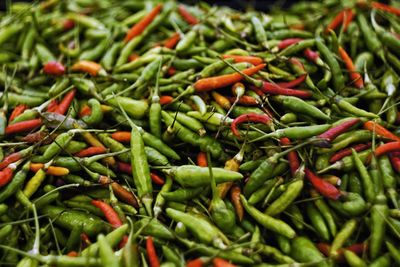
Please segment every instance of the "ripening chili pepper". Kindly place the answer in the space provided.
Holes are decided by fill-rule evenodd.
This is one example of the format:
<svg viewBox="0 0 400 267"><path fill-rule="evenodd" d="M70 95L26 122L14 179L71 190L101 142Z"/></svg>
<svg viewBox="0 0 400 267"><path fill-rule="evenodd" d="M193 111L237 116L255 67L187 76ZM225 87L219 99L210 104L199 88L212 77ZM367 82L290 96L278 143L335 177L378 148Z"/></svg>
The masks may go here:
<svg viewBox="0 0 400 267"><path fill-rule="evenodd" d="M205 152L200 151L197 155L196 162L197 166L202 167L207 167L208 165L207 160L207 156Z"/></svg>
<svg viewBox="0 0 400 267"><path fill-rule="evenodd" d="M230 100L226 97L222 95L217 92L213 91L211 94L214 99L218 105L222 107L223 109L228 110L231 108L231 104Z"/></svg>
<svg viewBox="0 0 400 267"><path fill-rule="evenodd" d="M198 19L188 12L184 6L183 5L179 5L178 8L178 12L180 15L188 24L193 25L197 24L199 22Z"/></svg>
<svg viewBox="0 0 400 267"><path fill-rule="evenodd" d="M108 177L106 176L100 175L98 181L101 184L107 186L110 184L116 196L121 199L125 202L131 205L136 208L140 207L139 206L137 201L134 195L129 191L119 184Z"/></svg>
<svg viewBox="0 0 400 267"><path fill-rule="evenodd" d="M90 115L92 111L89 105L85 104L84 104L80 110L79 115L81 118L87 116L89 116Z"/></svg>
<svg viewBox="0 0 400 267"><path fill-rule="evenodd" d="M93 146L82 150L75 154L74 155L74 156L79 157L87 157L100 154L103 154L107 152L107 149L103 147L97 147Z"/></svg>
<svg viewBox="0 0 400 267"><path fill-rule="evenodd" d="M231 85L235 83L239 82L244 79L244 76L240 73L238 73L234 72L236 73L212 77L208 78L204 78L199 80L195 82L194 87L196 91L200 92L204 92L224 87ZM261 64L244 70L243 69L242 73L249 76L255 74L266 66L266 64Z"/></svg>
<svg viewBox="0 0 400 267"><path fill-rule="evenodd" d="M57 61L48 61L43 67L43 72L46 74L56 76L63 75L65 72L65 68L63 64Z"/></svg>
<svg viewBox="0 0 400 267"><path fill-rule="evenodd" d="M79 60L79 61L75 63L71 66L71 70L74 71L84 72L89 74L92 76L97 76L100 72L102 69L101 65L93 61L85 60Z"/></svg>
<svg viewBox="0 0 400 267"><path fill-rule="evenodd" d="M48 166L45 170L46 174L52 175L55 176L64 176L69 174L69 169L63 167L53 166ZM30 166L30 171L35 172L35 173L41 169L45 167L46 166L42 163L31 163Z"/></svg>
<svg viewBox="0 0 400 267"><path fill-rule="evenodd" d="M241 62L245 62L250 63L256 66L263 63L263 59L259 57L253 56L249 56L231 55L223 55L224 60L225 59L227 59L231 58L235 60L233 61L237 63Z"/></svg>
<svg viewBox="0 0 400 267"><path fill-rule="evenodd" d="M236 102L242 105L247 106L255 106L260 104L256 98L250 96L244 95L239 98L233 97L227 97L232 105L234 103Z"/></svg>
<svg viewBox="0 0 400 267"><path fill-rule="evenodd" d="M156 184L159 185L163 185L165 182L161 177L154 172L151 172L150 175L151 180Z"/></svg>
<svg viewBox="0 0 400 267"><path fill-rule="evenodd" d="M145 16L137 23L131 27L131 28L127 33L124 39L125 44L135 37L141 34L146 28L155 18L160 12L163 6L162 4L158 4Z"/></svg>
<svg viewBox="0 0 400 267"><path fill-rule="evenodd" d="M180 34L178 33L174 33L173 35L166 40L164 42L164 47L166 48L173 49L179 41L181 38L180 39Z"/></svg>
<svg viewBox="0 0 400 267"><path fill-rule="evenodd" d="M118 215L118 213L114 210L112 206L102 201L98 200L93 200L92 199L91 204L100 209L106 218L109 223L115 228L117 228L121 226L123 224L121 220Z"/></svg>
<svg viewBox="0 0 400 267"><path fill-rule="evenodd" d="M330 199L336 200L340 198L341 194L341 192L334 186L328 182L323 179L320 178L312 172L307 168L306 167L305 172L306 176L313 186L321 195Z"/></svg>
<svg viewBox="0 0 400 267"><path fill-rule="evenodd" d="M127 131L118 131L111 134L111 138L112 138L117 141L123 143L130 143L131 133Z"/></svg>
<svg viewBox="0 0 400 267"><path fill-rule="evenodd" d="M126 162L117 161L117 170L127 174L132 174L132 168L131 164L125 163Z"/></svg>
<svg viewBox="0 0 400 267"><path fill-rule="evenodd" d="M364 86L364 84L362 76L357 71L352 60L345 50L340 46L339 47L339 54L342 59L344 62L349 73L350 78L352 83L358 88L363 88Z"/></svg>
<svg viewBox="0 0 400 267"><path fill-rule="evenodd" d="M338 161L347 156L350 156L352 153L352 149L353 149L357 152L359 152L367 149L371 147L371 142L364 144L357 144L351 147L345 148L341 150L338 151L330 157L329 162L332 163Z"/></svg>
<svg viewBox="0 0 400 267"><path fill-rule="evenodd" d="M77 257L79 255L78 252L74 251L71 251L66 254L66 255L70 257Z"/></svg>
<svg viewBox="0 0 400 267"><path fill-rule="evenodd" d="M148 236L146 240L146 249L150 267L159 267L160 265L160 264L156 251L153 241L153 238L150 236Z"/></svg>
<svg viewBox="0 0 400 267"><path fill-rule="evenodd" d="M31 154L33 150L33 147L29 147L27 148L11 154L5 157L0 163L0 170L2 170L11 164L18 161L19 160L24 158Z"/></svg>
<svg viewBox="0 0 400 267"><path fill-rule="evenodd" d="M246 114L240 115L239 117L235 118L231 124L231 130L234 135L238 137L240 137L240 133L237 128L238 125L245 122L252 122L268 124L271 123L271 119L268 115L264 114L248 113Z"/></svg>
<svg viewBox="0 0 400 267"><path fill-rule="evenodd" d="M239 186L236 185L231 188L230 193L231 202L232 202L235 208L236 215L238 216L240 222L241 220L242 222L244 215L244 211L240 198L241 190Z"/></svg>
<svg viewBox="0 0 400 267"><path fill-rule="evenodd" d="M216 267L236 267L236 265L232 264L226 260L217 257L213 259L213 266Z"/></svg>
<svg viewBox="0 0 400 267"><path fill-rule="evenodd" d="M400 141L400 137L397 136L382 126L376 122L372 121L368 121L363 124L363 128L375 133L379 136L381 136L394 141Z"/></svg>
<svg viewBox="0 0 400 267"><path fill-rule="evenodd" d="M49 104L47 107L47 111L50 112L55 112L57 110L58 106L58 104L59 104L57 99L53 99Z"/></svg>
<svg viewBox="0 0 400 267"><path fill-rule="evenodd" d="M14 119L15 118L23 113L28 107L28 106L24 104L19 104L21 105L17 105L12 112L9 117L9 123L13 121Z"/></svg>
<svg viewBox="0 0 400 267"><path fill-rule="evenodd" d="M398 16L400 16L400 8L395 8L397 7L387 5L387 4L376 2L372 2L371 5L372 8L381 10L394 14Z"/></svg>
<svg viewBox="0 0 400 267"><path fill-rule="evenodd" d="M74 90L69 91L60 102L55 112L53 112L59 114L63 115L67 112L75 96L76 92L75 88Z"/></svg>
<svg viewBox="0 0 400 267"><path fill-rule="evenodd" d="M56 135L54 134L49 134L48 132L39 130L39 131L32 133L30 133L22 138L22 141L33 144L38 142L41 141L43 145L49 144L50 143L54 140Z"/></svg>
<svg viewBox="0 0 400 267"><path fill-rule="evenodd" d="M198 259L194 259L186 262L186 267L203 267L204 263L201 258L196 258Z"/></svg>
<svg viewBox="0 0 400 267"><path fill-rule="evenodd" d="M160 96L160 105L165 105L170 104L173 100L174 98L172 96L164 95L162 96Z"/></svg>
<svg viewBox="0 0 400 267"><path fill-rule="evenodd" d="M287 157L292 175L293 177L300 166L300 162L299 157L296 151L289 151ZM291 144L290 139L286 137L283 137L279 139L281 144L285 146L290 146Z"/></svg>
<svg viewBox="0 0 400 267"><path fill-rule="evenodd" d="M390 143L386 143L379 146L375 149L374 154L377 157L393 152L397 152L400 151L400 142L388 142Z"/></svg>
<svg viewBox="0 0 400 267"><path fill-rule="evenodd" d="M282 50L303 40L302 38L289 38L287 39L281 40L278 45L279 50Z"/></svg>
<svg viewBox="0 0 400 267"><path fill-rule="evenodd" d="M356 118L352 118L352 119L347 120L340 124L336 126L331 128L317 137L325 140L328 142L332 142L335 138L341 134L346 132L347 131L352 127L360 122L360 119Z"/></svg>
<svg viewBox="0 0 400 267"><path fill-rule="evenodd" d="M19 133L23 132L30 131L42 125L42 120L40 119L31 119L33 120L29 120L15 123L7 126L5 130L5 133L8 134L12 134Z"/></svg>

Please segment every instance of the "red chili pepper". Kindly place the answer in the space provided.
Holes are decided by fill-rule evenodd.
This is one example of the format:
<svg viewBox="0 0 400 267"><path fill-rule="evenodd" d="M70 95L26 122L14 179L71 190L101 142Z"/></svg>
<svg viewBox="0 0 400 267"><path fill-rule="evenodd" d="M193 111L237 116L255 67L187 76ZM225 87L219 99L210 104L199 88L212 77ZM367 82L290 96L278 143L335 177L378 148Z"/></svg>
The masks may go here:
<svg viewBox="0 0 400 267"><path fill-rule="evenodd" d="M172 66L170 66L167 71L168 76L172 76L175 75L176 71L176 69Z"/></svg>
<svg viewBox="0 0 400 267"><path fill-rule="evenodd" d="M264 93L274 95L280 95L295 96L301 98L308 98L312 96L310 92L292 89L288 88L284 88L278 85L278 84L267 82L264 81L262 87L260 88ZM251 86L252 89L255 86Z"/></svg>
<svg viewBox="0 0 400 267"><path fill-rule="evenodd" d="M263 63L264 62L262 58L253 56L249 56L231 55L223 55L224 60L225 59L229 59L230 58L234 59L235 63L246 62L255 65L255 66Z"/></svg>
<svg viewBox="0 0 400 267"><path fill-rule="evenodd" d="M174 33L173 35L166 40L165 39L164 46L166 48L173 49L179 41L181 38L180 39L180 34L178 33Z"/></svg>
<svg viewBox="0 0 400 267"><path fill-rule="evenodd" d="M13 175L13 171L14 169L8 167L0 171L0 188L3 187L9 183L12 179Z"/></svg>
<svg viewBox="0 0 400 267"><path fill-rule="evenodd" d="M398 8L381 3L377 2L372 2L371 5L372 8L382 10L387 12L392 13L398 16L400 16L400 8Z"/></svg>
<svg viewBox="0 0 400 267"><path fill-rule="evenodd" d="M394 153L390 153L389 156L393 169L398 173L400 173L400 152L392 152Z"/></svg>
<svg viewBox="0 0 400 267"><path fill-rule="evenodd" d="M69 91L60 102L57 109L54 113L60 114L63 115L67 112L75 96L76 92L75 88L74 90Z"/></svg>
<svg viewBox="0 0 400 267"><path fill-rule="evenodd" d="M150 267L159 267L160 265L160 264L153 241L152 237L150 236L148 236L146 240L146 248L147 254L149 261Z"/></svg>
<svg viewBox="0 0 400 267"><path fill-rule="evenodd" d="M50 61L43 65L43 71L45 74L57 76L62 75L65 73L65 68L63 64L59 62L55 61Z"/></svg>
<svg viewBox="0 0 400 267"><path fill-rule="evenodd" d="M213 266L216 267L236 267L236 265L234 265L225 260L221 258L217 258L219 257L213 259Z"/></svg>
<svg viewBox="0 0 400 267"><path fill-rule="evenodd" d="M111 138L112 138L117 141L123 143L130 143L131 133L127 131L118 131L111 134Z"/></svg>
<svg viewBox="0 0 400 267"><path fill-rule="evenodd" d="M58 108L58 104L59 104L57 100L58 99L53 99L49 104L47 107L47 111L50 112L55 112Z"/></svg>
<svg viewBox="0 0 400 267"><path fill-rule="evenodd" d="M316 63L319 57L319 56L318 52L316 52L308 48L303 51L305 52L303 52L306 58L314 63Z"/></svg>
<svg viewBox="0 0 400 267"><path fill-rule="evenodd" d="M197 166L202 167L207 167L208 165L207 161L207 157L206 153L201 151L197 155L197 162L196 160Z"/></svg>
<svg viewBox="0 0 400 267"><path fill-rule="evenodd" d="M321 242L322 243L317 243L316 245L319 251L327 257L331 256L330 255L330 248L331 248L330 244Z"/></svg>
<svg viewBox="0 0 400 267"><path fill-rule="evenodd" d="M248 113L246 114L240 115L239 117L235 118L231 124L231 130L234 135L238 137L240 137L240 133L237 129L237 126L242 123L247 122L251 122L264 123L266 124L271 123L271 119L268 115L264 114Z"/></svg>
<svg viewBox="0 0 400 267"><path fill-rule="evenodd" d="M296 151L292 151L287 154L287 157L291 171L293 177L300 166L300 161L298 155ZM289 138L285 137L281 138L280 139L280 143L285 146L291 145L291 142Z"/></svg>
<svg viewBox="0 0 400 267"><path fill-rule="evenodd" d="M15 123L6 127L5 132L7 134L21 133L22 132L30 131L40 126L42 123L41 119L31 119L33 120L29 120Z"/></svg>
<svg viewBox="0 0 400 267"><path fill-rule="evenodd" d="M198 23L198 19L188 12L184 6L183 5L179 5L178 10L179 13L186 22L191 25L194 25Z"/></svg>
<svg viewBox="0 0 400 267"><path fill-rule="evenodd" d="M10 115L9 119L9 123L13 121L16 117L22 114L28 107L27 105L21 104L19 105L17 105L14 109Z"/></svg>
<svg viewBox="0 0 400 267"><path fill-rule="evenodd" d="M304 39L301 38L290 38L282 40L281 40L277 47L280 49L278 50L282 50L294 44L298 43Z"/></svg>
<svg viewBox="0 0 400 267"><path fill-rule="evenodd" d="M165 96L160 96L160 103L161 105L165 105L170 103L172 102L174 98L172 96L164 95Z"/></svg>
<svg viewBox="0 0 400 267"><path fill-rule="evenodd" d="M352 9L346 9L344 17L343 26L343 31L346 32L348 27L353 20L353 19L355 15Z"/></svg>
<svg viewBox="0 0 400 267"><path fill-rule="evenodd" d="M199 80L195 82L194 87L196 91L200 92L204 92L229 86L238 82L242 81L245 77L240 73L231 73L233 74L229 74L218 76L200 79ZM246 69L242 71L243 74L250 75L250 76L256 73L262 69L267 65L265 64L259 64L261 65L254 66Z"/></svg>
<svg viewBox="0 0 400 267"><path fill-rule="evenodd" d="M124 39L125 44L126 43L135 37L141 34L160 12L162 8L163 4L158 4L144 17L137 23L131 27L131 28L126 35Z"/></svg>
<svg viewBox="0 0 400 267"><path fill-rule="evenodd" d="M66 31L70 30L70 29L74 28L75 24L74 20L70 19L65 19L63 22L63 30Z"/></svg>
<svg viewBox="0 0 400 267"><path fill-rule="evenodd" d="M368 130L372 132L374 132L378 135L394 141L400 141L400 137L397 136L379 124L373 121L368 121L364 123L363 127Z"/></svg>
<svg viewBox="0 0 400 267"><path fill-rule="evenodd" d="M307 75L308 74L304 74L293 80L289 82L287 82L275 83L279 86L285 88L292 88L297 86L303 82L306 79Z"/></svg>
<svg viewBox="0 0 400 267"><path fill-rule="evenodd" d="M245 106L255 106L259 104L259 103L256 98L250 96L244 95L238 99L238 102L238 103ZM237 100L237 98L235 97L231 97L227 96L226 98L231 102L229 103L235 103Z"/></svg>
<svg viewBox="0 0 400 267"><path fill-rule="evenodd" d="M89 105L85 104L84 104L79 113L79 115L81 118L87 116L89 116L91 113L91 109Z"/></svg>
<svg viewBox="0 0 400 267"><path fill-rule="evenodd" d="M260 89L256 87L251 87L249 88L257 94L257 95L262 97L265 96L265 93Z"/></svg>
<svg viewBox="0 0 400 267"><path fill-rule="evenodd" d="M117 228L121 226L123 224L121 220L118 215L118 213L114 210L112 206L102 201L98 200L93 200L91 201L92 205L93 205L101 210L104 215L109 223L115 228Z"/></svg>
<svg viewBox="0 0 400 267"><path fill-rule="evenodd" d="M20 152L16 152L9 155L2 160L2 162L0 162L0 170L2 170L8 166L12 163L13 163L21 159L23 156Z"/></svg>
<svg viewBox="0 0 400 267"><path fill-rule="evenodd" d="M317 175L312 172L307 168L305 170L305 174L308 179L313 186L321 195L330 199L337 200L341 196L341 192L333 185L323 179L319 178Z"/></svg>
<svg viewBox="0 0 400 267"><path fill-rule="evenodd" d="M151 179L155 184L159 185L163 185L165 182L160 176L153 172L151 172L150 175Z"/></svg>
<svg viewBox="0 0 400 267"><path fill-rule="evenodd" d="M127 174L132 175L132 168L131 164L130 164L123 162L117 161L117 169L122 172Z"/></svg>
<svg viewBox="0 0 400 267"><path fill-rule="evenodd" d="M51 143L54 139L56 135L54 134L49 135L47 132L38 130L40 131L38 131L33 133L31 133L27 135L22 138L22 141L29 143L36 143L40 141L42 141L42 144L47 144Z"/></svg>
<svg viewBox="0 0 400 267"><path fill-rule="evenodd" d="M77 257L79 255L78 252L74 251L71 251L66 254L66 255L70 257Z"/></svg>
<svg viewBox="0 0 400 267"><path fill-rule="evenodd" d="M345 50L341 47L339 47L339 54L342 59L344 62L349 73L350 78L352 83L358 88L363 88L364 86L364 84L362 76L357 71L352 60Z"/></svg>
<svg viewBox="0 0 400 267"><path fill-rule="evenodd" d="M203 262L200 258L195 259L191 260L186 263L186 267L202 267L204 263Z"/></svg>
<svg viewBox="0 0 400 267"><path fill-rule="evenodd" d="M342 10L336 15L327 27L325 31L326 34L327 32L328 34L329 30L334 30L343 22L345 14L345 10Z"/></svg>
<svg viewBox="0 0 400 267"><path fill-rule="evenodd" d="M75 154L74 156L79 157L87 157L100 154L103 154L107 152L106 148L97 146L94 146L87 148L80 151Z"/></svg>
<svg viewBox="0 0 400 267"><path fill-rule="evenodd" d="M375 149L374 153L376 157L387 154L392 152L396 152L400 151L400 142L388 142L390 143L386 143L379 146Z"/></svg>
<svg viewBox="0 0 400 267"><path fill-rule="evenodd" d="M337 136L347 131L352 127L360 122L360 119L356 118L354 118L346 121L339 125L334 127L319 135L318 138L324 139L325 140L329 142L333 141Z"/></svg>
<svg viewBox="0 0 400 267"><path fill-rule="evenodd" d="M364 144L357 144L351 147L340 150L333 154L329 160L330 163L333 163L347 156L349 156L352 154L351 150L353 149L357 152L359 152L367 149L371 147L371 142Z"/></svg>

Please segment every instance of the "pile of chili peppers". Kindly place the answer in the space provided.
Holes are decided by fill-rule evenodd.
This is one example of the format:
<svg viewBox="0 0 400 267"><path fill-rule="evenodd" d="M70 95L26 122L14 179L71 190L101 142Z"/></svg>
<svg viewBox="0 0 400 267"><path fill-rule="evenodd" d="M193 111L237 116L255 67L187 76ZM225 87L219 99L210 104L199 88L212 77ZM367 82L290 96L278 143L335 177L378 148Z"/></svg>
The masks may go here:
<svg viewBox="0 0 400 267"><path fill-rule="evenodd" d="M400 4L396 1L386 4L373 1L342 1L334 0L298 2L287 10L273 10L268 14L251 11L243 12L200 2L196 7L171 1L73 0L49 0L33 4L13 3L0 18L0 106L0 261L2 266L217 266L400 266L400 114L398 110L400 71Z"/></svg>

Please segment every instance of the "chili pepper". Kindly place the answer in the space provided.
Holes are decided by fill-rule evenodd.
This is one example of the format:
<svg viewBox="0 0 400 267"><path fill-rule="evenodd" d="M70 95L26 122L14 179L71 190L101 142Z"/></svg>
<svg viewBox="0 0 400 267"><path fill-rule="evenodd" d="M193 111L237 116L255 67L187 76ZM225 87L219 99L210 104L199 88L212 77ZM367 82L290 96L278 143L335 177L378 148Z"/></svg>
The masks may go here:
<svg viewBox="0 0 400 267"><path fill-rule="evenodd" d="M383 3L375 2L375 1L371 3L371 7L375 9L377 9L392 13L396 15L400 16L400 9L392 6L387 5Z"/></svg>
<svg viewBox="0 0 400 267"><path fill-rule="evenodd" d="M122 222L113 208L108 204L102 201L98 200L92 200L91 203L93 205L101 210L109 223L115 228L122 226Z"/></svg>
<svg viewBox="0 0 400 267"><path fill-rule="evenodd" d="M179 33L175 33L171 35L168 39L164 41L164 44L163 44L165 48L173 49L179 41L180 40L180 36Z"/></svg>
<svg viewBox="0 0 400 267"><path fill-rule="evenodd" d="M335 187L331 184L320 178L313 173L308 169L306 167L305 172L305 174L315 189L323 196L331 199L336 200L341 196L341 192Z"/></svg>
<svg viewBox="0 0 400 267"><path fill-rule="evenodd" d="M263 63L263 59L258 57L252 56L248 56L230 55L223 55L223 58L226 59L230 59L230 58L234 60L234 62L238 63L241 62L245 62L250 63L256 66L261 64Z"/></svg>
<svg viewBox="0 0 400 267"><path fill-rule="evenodd" d="M160 12L163 6L162 4L159 4L156 6L145 16L136 24L129 30L124 39L125 43L126 43L137 36L139 36L154 19Z"/></svg>
<svg viewBox="0 0 400 267"><path fill-rule="evenodd" d="M238 217L241 222L244 216L244 212L243 207L241 203L240 198L241 191L239 187L237 186L233 186L230 191L231 201L233 204L235 208L236 214Z"/></svg>
<svg viewBox="0 0 400 267"><path fill-rule="evenodd" d="M371 143L366 143L368 144L358 144L348 148L343 149L337 152L330 157L329 162L332 163L333 163L340 160L345 157L351 155L352 148L353 149L357 152L359 152L367 149L371 147Z"/></svg>
<svg viewBox="0 0 400 267"><path fill-rule="evenodd" d="M368 121L364 123L363 128L373 132L375 132L378 136L382 136L390 140L396 141L400 141L400 138L395 135L385 128L379 124L373 121Z"/></svg>
<svg viewBox="0 0 400 267"><path fill-rule="evenodd" d="M281 104L285 107L293 111L323 120L329 120L329 116L324 113L317 108L296 97L290 96L284 96L280 95L282 96L274 96L272 100L276 101Z"/></svg>
<svg viewBox="0 0 400 267"><path fill-rule="evenodd" d="M46 74L56 76L63 75L65 72L65 68L62 63L61 63L57 61L50 61L43 65L43 72Z"/></svg>
<svg viewBox="0 0 400 267"><path fill-rule="evenodd" d="M155 184L159 185L163 185L165 183L163 179L160 176L153 172L151 172L150 175L151 179Z"/></svg>
<svg viewBox="0 0 400 267"><path fill-rule="evenodd" d="M207 160L206 153L202 152L199 152L197 156L197 166L202 167L207 167L208 165Z"/></svg>
<svg viewBox="0 0 400 267"><path fill-rule="evenodd" d="M237 82L239 82L244 78L241 73L232 73L234 74L230 74L219 76L208 78L204 78L197 81L194 85L195 90L201 92L208 91L228 86ZM243 74L247 75L251 75L256 73L267 65L261 64L254 67L252 67L242 71Z"/></svg>
<svg viewBox="0 0 400 267"><path fill-rule="evenodd" d="M256 114L254 113L250 113L248 114L244 114L236 118L235 119L231 124L231 130L234 135L238 137L240 137L240 134L238 130L237 129L237 125L242 123L246 121L256 122L261 123L269 124L271 122L271 118L267 115Z"/></svg>
<svg viewBox="0 0 400 267"><path fill-rule="evenodd" d="M360 122L360 119L356 118L352 119L350 119L343 122L343 123L332 128L317 137L326 140L327 142L331 142L338 136L343 133L347 131L352 127Z"/></svg>
<svg viewBox="0 0 400 267"><path fill-rule="evenodd" d="M157 255L156 252L154 245L153 240L151 236L148 236L146 240L146 247L147 253L149 260L150 266L152 267L156 267L160 266L160 263Z"/></svg>
<svg viewBox="0 0 400 267"><path fill-rule="evenodd" d="M21 115L28 107L27 105L22 104L17 106L16 106L11 114L10 113L9 119L9 123L14 120L17 116Z"/></svg>
<svg viewBox="0 0 400 267"><path fill-rule="evenodd" d="M8 134L13 134L23 132L30 131L38 127L42 124L42 120L40 119L32 119L34 120L30 120L19 122L17 122L7 126L5 130L5 133Z"/></svg>
<svg viewBox="0 0 400 267"><path fill-rule="evenodd" d="M75 154L76 157L87 157L100 154L106 153L108 151L103 147L99 147L93 146L82 150Z"/></svg>
<svg viewBox="0 0 400 267"><path fill-rule="evenodd" d="M339 54L342 59L344 62L348 71L349 71L349 75L351 79L351 82L358 88L362 88L364 87L364 83L362 78L360 74L357 71L351 59L345 50L341 47L339 47Z"/></svg>
<svg viewBox="0 0 400 267"><path fill-rule="evenodd" d="M330 29L331 30L335 30L339 25L343 23L345 15L346 17L347 15L347 9L343 9L345 10L340 11L333 19L330 23L325 30L325 33L328 33Z"/></svg>
<svg viewBox="0 0 400 267"><path fill-rule="evenodd" d="M237 265L232 264L225 260L221 258L216 257L216 258L213 259L213 266L216 267L234 267Z"/></svg>

